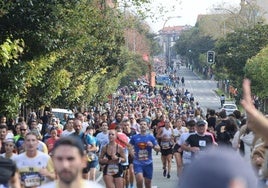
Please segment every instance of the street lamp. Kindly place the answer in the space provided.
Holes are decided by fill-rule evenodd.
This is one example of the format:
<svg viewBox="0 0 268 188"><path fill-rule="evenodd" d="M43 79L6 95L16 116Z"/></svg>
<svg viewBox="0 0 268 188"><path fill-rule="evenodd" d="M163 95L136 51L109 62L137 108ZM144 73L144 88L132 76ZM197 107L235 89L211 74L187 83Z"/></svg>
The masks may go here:
<svg viewBox="0 0 268 188"><path fill-rule="evenodd" d="M165 55L166 63L168 68L170 68L170 63L171 49L172 45L171 44L171 38L174 33L171 31L169 31L165 32L165 27L168 21L175 18L181 18L181 16L170 16L172 17L167 17L167 18L164 23L161 31L161 34L163 38L163 51ZM167 40L164 40L164 38L167 38Z"/></svg>

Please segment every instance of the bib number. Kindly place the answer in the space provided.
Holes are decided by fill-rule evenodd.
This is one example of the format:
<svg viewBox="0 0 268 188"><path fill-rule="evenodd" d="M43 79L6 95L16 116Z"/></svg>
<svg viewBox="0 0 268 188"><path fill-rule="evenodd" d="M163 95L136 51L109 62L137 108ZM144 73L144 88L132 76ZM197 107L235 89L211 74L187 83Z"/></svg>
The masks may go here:
<svg viewBox="0 0 268 188"><path fill-rule="evenodd" d="M27 176L24 181L25 185L25 187L36 187L41 185L41 178L37 175L29 175L31 176Z"/></svg>
<svg viewBox="0 0 268 188"><path fill-rule="evenodd" d="M119 168L117 164L109 164L107 168L107 174L110 175L114 175L118 173L119 172Z"/></svg>
<svg viewBox="0 0 268 188"><path fill-rule="evenodd" d="M162 149L169 149L170 147L170 142L166 141L168 142L162 141L161 144Z"/></svg>
<svg viewBox="0 0 268 188"><path fill-rule="evenodd" d="M139 160L148 160L148 151L146 150L141 150L138 152L138 156Z"/></svg>

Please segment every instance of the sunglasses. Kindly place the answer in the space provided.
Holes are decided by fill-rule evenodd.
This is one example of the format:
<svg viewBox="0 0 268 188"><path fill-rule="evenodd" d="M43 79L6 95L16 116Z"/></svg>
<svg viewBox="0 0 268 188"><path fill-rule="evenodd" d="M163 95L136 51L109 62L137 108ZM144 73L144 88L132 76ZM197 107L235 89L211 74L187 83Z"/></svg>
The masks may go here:
<svg viewBox="0 0 268 188"><path fill-rule="evenodd" d="M20 129L20 131L26 131L28 129Z"/></svg>

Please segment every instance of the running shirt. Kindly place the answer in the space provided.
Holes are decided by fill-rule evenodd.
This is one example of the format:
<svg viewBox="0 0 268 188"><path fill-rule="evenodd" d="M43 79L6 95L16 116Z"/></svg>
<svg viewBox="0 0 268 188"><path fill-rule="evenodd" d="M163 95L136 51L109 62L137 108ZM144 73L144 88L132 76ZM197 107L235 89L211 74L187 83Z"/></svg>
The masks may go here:
<svg viewBox="0 0 268 188"><path fill-rule="evenodd" d="M103 188L103 186L97 183L92 181L82 180L82 182L80 186L78 187L81 188L90 188L88 187L97 188ZM58 182L56 181L52 181L54 182L51 182L41 186L40 188L60 188Z"/></svg>
<svg viewBox="0 0 268 188"><path fill-rule="evenodd" d="M152 142L153 146L157 145L157 141L156 141L155 137L150 134L142 135L140 134L136 134L138 135L135 135L131 138L130 143L131 144L134 146L135 156L134 154L134 159L133 163L136 164L141 165L145 164L146 165L150 164L153 162L152 157L152 147L148 147L147 144L148 142Z"/></svg>
<svg viewBox="0 0 268 188"><path fill-rule="evenodd" d="M179 140L181 135L184 133L188 132L188 129L187 128L182 126L179 130L178 128L173 129L173 134L176 141L177 144Z"/></svg>
<svg viewBox="0 0 268 188"><path fill-rule="evenodd" d="M189 136L185 142L191 146L192 147L199 147L200 149L199 153L204 151L204 150L210 146L214 143L213 140L212 136L207 134L203 135L202 136L196 133L194 134L189 135ZM195 154L197 153L192 153L192 158Z"/></svg>
<svg viewBox="0 0 268 188"><path fill-rule="evenodd" d="M96 137L97 141L99 145L99 153L101 153L102 148L109 143L108 132L106 133L101 132L97 134Z"/></svg>
<svg viewBox="0 0 268 188"><path fill-rule="evenodd" d="M186 165L191 163L192 159L192 153L188 151L183 151L182 158L183 165ZM186 133L182 133L178 141L177 142L179 146L180 144L180 146L185 143L185 142L189 136L189 135L194 134L196 133L194 132L191 133L187 132Z"/></svg>
<svg viewBox="0 0 268 188"><path fill-rule="evenodd" d="M37 154L35 157L31 158L26 155L26 153L23 153L17 156L15 159L16 164L20 174L21 180L21 181L25 186L26 187L37 187L44 183L50 181L45 177L43 176L39 173L40 169L46 168L49 172L54 173L53 165L50 156L42 152L38 151L37 150Z"/></svg>
<svg viewBox="0 0 268 188"><path fill-rule="evenodd" d="M85 135L85 142L87 145L96 146L97 148L98 143L97 145L97 141L96 137L93 136L89 134ZM93 152L88 152L88 156L89 155L91 160L93 161L97 161L98 159L97 154L96 156L96 151L91 151Z"/></svg>
<svg viewBox="0 0 268 188"><path fill-rule="evenodd" d="M160 144L162 149L167 149L171 148L172 144L171 140L173 133L173 132L172 128L168 128L168 129L165 127L162 128L162 132L161 136L162 138Z"/></svg>

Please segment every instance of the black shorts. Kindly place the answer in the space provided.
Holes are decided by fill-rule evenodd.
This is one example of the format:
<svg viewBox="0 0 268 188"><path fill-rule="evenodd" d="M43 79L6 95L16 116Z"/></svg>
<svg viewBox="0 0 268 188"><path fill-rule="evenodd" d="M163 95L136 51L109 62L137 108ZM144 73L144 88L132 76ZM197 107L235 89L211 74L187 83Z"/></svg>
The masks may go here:
<svg viewBox="0 0 268 188"><path fill-rule="evenodd" d="M171 148L167 149L161 149L161 153L163 156L167 156L168 155L173 154L173 149Z"/></svg>
<svg viewBox="0 0 268 188"><path fill-rule="evenodd" d="M176 143L173 148L173 153L179 153L179 151L178 151L181 146L180 145Z"/></svg>
<svg viewBox="0 0 268 188"><path fill-rule="evenodd" d="M88 173L89 172L91 168L96 168L98 166L99 162L98 160L93 160L95 161L87 162L87 167L83 168L83 173Z"/></svg>

